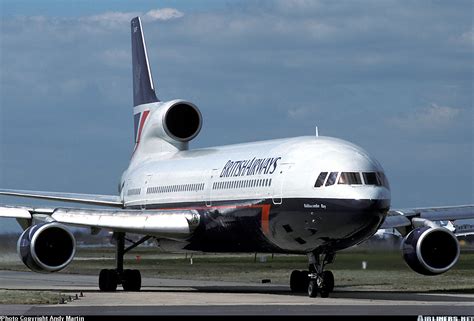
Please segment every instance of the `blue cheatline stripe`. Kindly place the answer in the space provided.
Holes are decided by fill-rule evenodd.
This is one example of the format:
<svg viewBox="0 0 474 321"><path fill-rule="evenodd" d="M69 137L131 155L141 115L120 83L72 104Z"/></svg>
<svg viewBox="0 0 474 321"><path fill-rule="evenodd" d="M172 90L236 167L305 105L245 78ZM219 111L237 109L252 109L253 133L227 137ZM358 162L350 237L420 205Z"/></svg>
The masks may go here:
<svg viewBox="0 0 474 321"><path fill-rule="evenodd" d="M134 115L134 130L135 144L137 141L138 128L141 114L141 113L138 113Z"/></svg>

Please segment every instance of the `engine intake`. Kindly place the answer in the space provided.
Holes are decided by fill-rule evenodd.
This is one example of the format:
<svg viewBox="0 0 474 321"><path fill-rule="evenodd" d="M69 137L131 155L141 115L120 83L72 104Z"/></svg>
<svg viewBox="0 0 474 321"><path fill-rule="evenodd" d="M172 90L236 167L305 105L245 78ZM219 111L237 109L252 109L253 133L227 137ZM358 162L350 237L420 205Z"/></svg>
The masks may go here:
<svg viewBox="0 0 474 321"><path fill-rule="evenodd" d="M173 139L182 142L188 142L198 135L202 126L202 117L200 112L197 107L190 103L182 101L171 106L166 112L163 119L163 126L166 133L169 136Z"/></svg>
<svg viewBox="0 0 474 321"><path fill-rule="evenodd" d="M73 234L62 224L55 222L51 222L31 226L22 233L17 244L17 250L20 257L23 262L27 267L36 272L56 272L66 267L72 260L75 254L76 244Z"/></svg>
<svg viewBox="0 0 474 321"><path fill-rule="evenodd" d="M447 229L440 227L421 227L413 230L406 236L402 243L402 251L405 262L416 272L425 275L436 275L446 272L454 266L458 260L460 253L459 243L456 237Z"/></svg>

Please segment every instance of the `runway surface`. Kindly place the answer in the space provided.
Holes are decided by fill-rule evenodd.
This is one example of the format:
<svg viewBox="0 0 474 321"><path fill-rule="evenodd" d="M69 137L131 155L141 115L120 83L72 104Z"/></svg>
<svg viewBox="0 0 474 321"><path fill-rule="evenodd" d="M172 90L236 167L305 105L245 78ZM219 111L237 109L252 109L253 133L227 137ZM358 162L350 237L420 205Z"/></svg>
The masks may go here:
<svg viewBox="0 0 474 321"><path fill-rule="evenodd" d="M98 292L97 276L70 274L39 274L31 272L0 271L0 289L21 289L34 291L45 290L58 290L74 298L82 292L84 296L65 304L49 305L0 305L0 315L53 315L57 314L66 315L276 315L474 315L474 295L457 293L430 293L363 291L352 288L336 288L330 298L309 298L303 294L292 294L287 285L255 284L225 282L144 278L142 292L128 292L120 291L109 293Z"/></svg>

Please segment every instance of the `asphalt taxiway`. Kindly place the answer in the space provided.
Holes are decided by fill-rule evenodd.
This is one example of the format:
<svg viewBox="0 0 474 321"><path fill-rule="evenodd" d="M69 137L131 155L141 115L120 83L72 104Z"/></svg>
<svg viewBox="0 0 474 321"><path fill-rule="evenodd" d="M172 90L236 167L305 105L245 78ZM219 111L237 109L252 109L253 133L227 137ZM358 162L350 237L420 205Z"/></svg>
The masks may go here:
<svg viewBox="0 0 474 321"><path fill-rule="evenodd" d="M144 278L142 292L127 292L121 291L106 293L98 291L97 276L58 273L52 274L39 274L31 272L0 271L0 289L18 289L34 291L47 290L59 290L74 298L65 304L47 305L0 305L0 315L117 315L332 315L474 315L474 294L450 293L428 293L377 291L363 290L352 288L336 288L330 298L308 298L305 294L296 295L291 293L287 285L237 283L229 282L185 280L154 278Z"/></svg>

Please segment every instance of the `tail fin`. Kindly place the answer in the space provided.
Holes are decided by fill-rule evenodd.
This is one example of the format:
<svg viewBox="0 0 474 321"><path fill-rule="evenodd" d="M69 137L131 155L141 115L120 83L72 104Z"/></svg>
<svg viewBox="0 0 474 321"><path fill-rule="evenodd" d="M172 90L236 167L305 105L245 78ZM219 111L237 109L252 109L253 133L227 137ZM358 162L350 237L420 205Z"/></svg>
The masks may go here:
<svg viewBox="0 0 474 321"><path fill-rule="evenodd" d="M147 54L145 42L140 19L139 17L134 17L131 22L132 59L133 71L133 96L134 106L160 101L156 96Z"/></svg>

